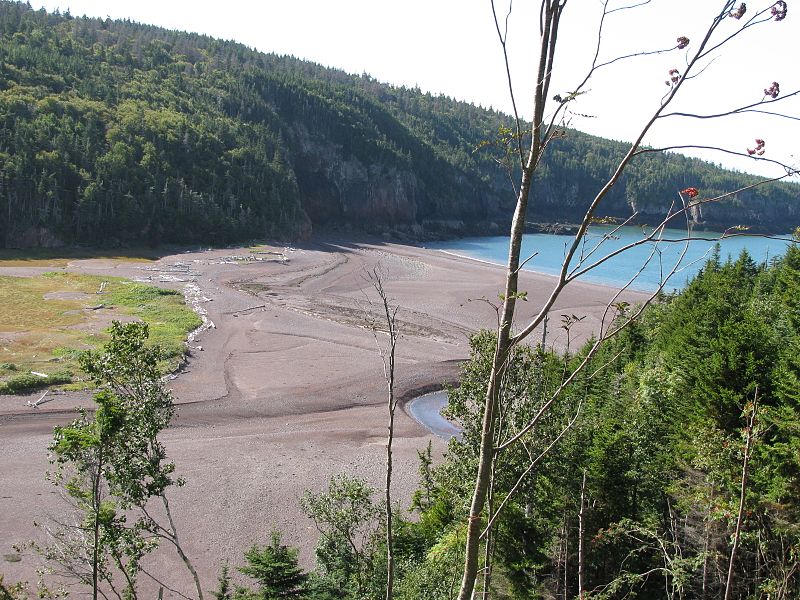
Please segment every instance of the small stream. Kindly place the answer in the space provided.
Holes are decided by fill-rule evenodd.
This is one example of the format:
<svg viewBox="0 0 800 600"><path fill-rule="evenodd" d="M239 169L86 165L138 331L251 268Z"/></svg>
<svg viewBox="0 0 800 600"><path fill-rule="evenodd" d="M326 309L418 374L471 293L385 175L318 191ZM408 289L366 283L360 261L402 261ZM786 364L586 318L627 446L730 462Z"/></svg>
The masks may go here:
<svg viewBox="0 0 800 600"><path fill-rule="evenodd" d="M461 440L461 428L447 420L441 415L441 410L447 405L447 391L441 390L412 399L407 405L407 411L414 419L443 440L448 441L454 437Z"/></svg>

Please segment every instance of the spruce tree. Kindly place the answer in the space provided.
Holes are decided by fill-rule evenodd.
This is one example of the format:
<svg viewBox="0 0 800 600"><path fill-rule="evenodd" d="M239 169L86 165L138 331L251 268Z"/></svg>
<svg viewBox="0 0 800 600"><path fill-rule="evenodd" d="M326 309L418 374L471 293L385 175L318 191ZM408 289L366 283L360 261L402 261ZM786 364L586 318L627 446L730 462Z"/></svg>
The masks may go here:
<svg viewBox="0 0 800 600"><path fill-rule="evenodd" d="M243 594L239 592L236 596L251 599L271 600L281 598L298 598L307 597L306 584L308 577L298 565L297 550L281 544L281 536L279 532L272 532L270 545L260 547L256 545L252 546L244 555L249 565L238 568L241 572L257 581L259 585L258 591Z"/></svg>

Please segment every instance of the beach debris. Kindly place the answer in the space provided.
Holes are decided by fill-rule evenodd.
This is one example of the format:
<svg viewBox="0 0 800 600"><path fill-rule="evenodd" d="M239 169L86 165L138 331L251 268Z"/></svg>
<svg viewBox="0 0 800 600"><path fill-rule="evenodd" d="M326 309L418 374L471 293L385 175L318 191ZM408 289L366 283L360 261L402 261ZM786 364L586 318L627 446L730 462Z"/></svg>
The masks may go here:
<svg viewBox="0 0 800 600"><path fill-rule="evenodd" d="M142 282L146 281L167 282L177 282L181 283L192 282L196 282L199 277L199 273L193 271L190 265L184 262L176 262L171 264L146 267L142 268L146 271L154 273L145 279L137 278L136 281Z"/></svg>
<svg viewBox="0 0 800 600"><path fill-rule="evenodd" d="M224 314L229 314L237 317L241 314L256 310L262 310L266 309L267 305L265 303L260 305L252 306L245 308L226 313Z"/></svg>
<svg viewBox="0 0 800 600"><path fill-rule="evenodd" d="M48 397L49 390L47 390L34 402L29 401L25 404L33 409L38 408L39 405L52 400L52 398L48 398L48 400L44 400L47 395Z"/></svg>
<svg viewBox="0 0 800 600"><path fill-rule="evenodd" d="M187 343L192 343L202 333L210 329L217 328L213 321L209 319L207 311L202 305L213 300L205 295L202 290L196 283L189 283L184 286L183 294L185 301L200 318L202 322L200 326L187 335Z"/></svg>
<svg viewBox="0 0 800 600"><path fill-rule="evenodd" d="M261 251L251 250L249 255L228 255L220 258L217 264L233 264L259 262L279 262L285 265L289 260L284 252L266 251Z"/></svg>
<svg viewBox="0 0 800 600"><path fill-rule="evenodd" d="M42 373L40 372L30 371L31 374L42 378L48 378L49 376L48 374Z"/></svg>

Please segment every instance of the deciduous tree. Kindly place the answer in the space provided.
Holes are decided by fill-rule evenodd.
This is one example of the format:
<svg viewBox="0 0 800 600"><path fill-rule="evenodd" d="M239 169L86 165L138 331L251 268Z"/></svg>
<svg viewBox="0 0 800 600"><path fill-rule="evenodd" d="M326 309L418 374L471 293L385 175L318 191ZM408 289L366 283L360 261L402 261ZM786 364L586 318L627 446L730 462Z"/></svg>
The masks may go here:
<svg viewBox="0 0 800 600"><path fill-rule="evenodd" d="M757 109L776 116L772 103L800 93L794 90L777 99L777 86L754 103L710 115L681 111L667 112L675 99L690 93L691 81L702 74L712 60L729 45L744 40L758 27L775 26L786 17L787 3L782 1L760 5L749 13L746 5L729 0L717 2L719 9L695 41L676 31L676 44L669 49L633 49L630 54L601 60L605 24L623 11L646 10L649 1L630 5L603 1L596 39L590 43L588 73L566 93L555 93L551 87L558 64L556 58L562 27L571 14L567 10L568 0L541 0L537 54L533 57L535 80L530 124L526 124L518 113L508 54L508 23L512 13L510 1L507 12L500 14L493 0L492 5L498 37L504 55L515 118L514 127L501 134L502 153L499 160L508 167L510 177L519 174L514 189L516 200L510 232L509 252L495 349L482 414L481 440L473 493L467 521L467 537L464 568L459 600L469 600L473 596L478 570L482 532L486 535L484 514L495 462L504 451L517 444L538 425L564 391L587 366L601 346L641 314L643 306L626 314L624 319L614 319L617 295L608 305L595 340L584 356L583 362L555 390L526 424L500 441L496 437L503 386L513 348L526 340L541 324L569 284L617 254L644 244L653 244L651 259L658 254L658 243L663 243L666 225L679 219L689 227L704 205L732 196L738 189L706 198L695 186L675 191L675 200L664 199L669 207L666 218L639 240L614 251L605 252L602 241L593 246L585 238L590 226L602 215L603 203L637 156L663 150L643 147L643 141L655 124L668 117L713 119ZM581 96L586 93L599 70L620 62L668 52L680 53L682 66L669 70L666 79L667 89L606 181L584 201L585 211L573 240L567 245L563 262L551 292L533 319L521 325L515 323L516 303L524 292L519 290L519 271L524 264L520 256L527 209L539 201L536 174L549 147L555 146L566 133L566 116ZM764 140L756 140L756 149L716 150L763 159ZM781 179L797 173L796 169L770 158L783 172L772 179ZM677 264L663 267L662 285L677 268ZM636 88L624 90L626 102L636 102ZM572 18L584 18L582 12L574 12ZM581 50L572 46L568 50L573 55ZM639 275L632 273L629 284ZM679 243L688 243L689 235Z"/></svg>
<svg viewBox="0 0 800 600"><path fill-rule="evenodd" d="M50 476L54 483L63 486L78 515L75 524L61 523L50 529L55 543L41 549L46 557L58 563L65 573L92 587L93 599L104 594L103 585L114 593L137 597L137 577L141 572L152 577L141 565L142 558L157 548L161 539L171 543L194 578L198 600L204 598L198 575L181 546L166 493L170 487L183 481L174 478L175 464L169 461L159 435L169 424L175 412L171 395L164 385L159 368L162 352L158 347L147 345L148 329L146 323L134 322L125 324L114 322L111 328L111 339L100 352L87 352L81 356L81 366L101 389L94 396L97 407L93 413L83 410L80 417L67 426L55 428L54 441L50 448L56 469ZM167 524L161 524L154 514L153 500L162 506Z"/></svg>

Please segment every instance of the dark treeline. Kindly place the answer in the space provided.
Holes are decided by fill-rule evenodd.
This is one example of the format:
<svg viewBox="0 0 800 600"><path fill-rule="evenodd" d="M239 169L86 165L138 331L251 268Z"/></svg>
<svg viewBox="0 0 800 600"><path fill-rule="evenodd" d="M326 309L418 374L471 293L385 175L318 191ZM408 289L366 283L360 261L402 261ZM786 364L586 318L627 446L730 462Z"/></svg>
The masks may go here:
<svg viewBox="0 0 800 600"><path fill-rule="evenodd" d="M83 18L32 10L27 4L1 1L0 10L0 235L3 247L85 243L102 245L171 242L227 242L261 236L297 238L309 235L313 226L352 226L376 232L391 230L417 237L447 233L502 232L513 198L491 147L475 152L481 142L494 139L508 118L497 112L412 89L392 86L299 60L256 52L240 44L130 22ZM607 176L627 146L571 131L552 145L541 173L531 220L569 220L582 214L598 181ZM681 155L648 155L624 177L609 197L603 214L625 218L637 209L644 220L660 218L683 187L694 186L707 196L744 186L756 180ZM705 210L700 220L717 227L744 224L785 231L798 225L798 185L767 185Z"/></svg>

